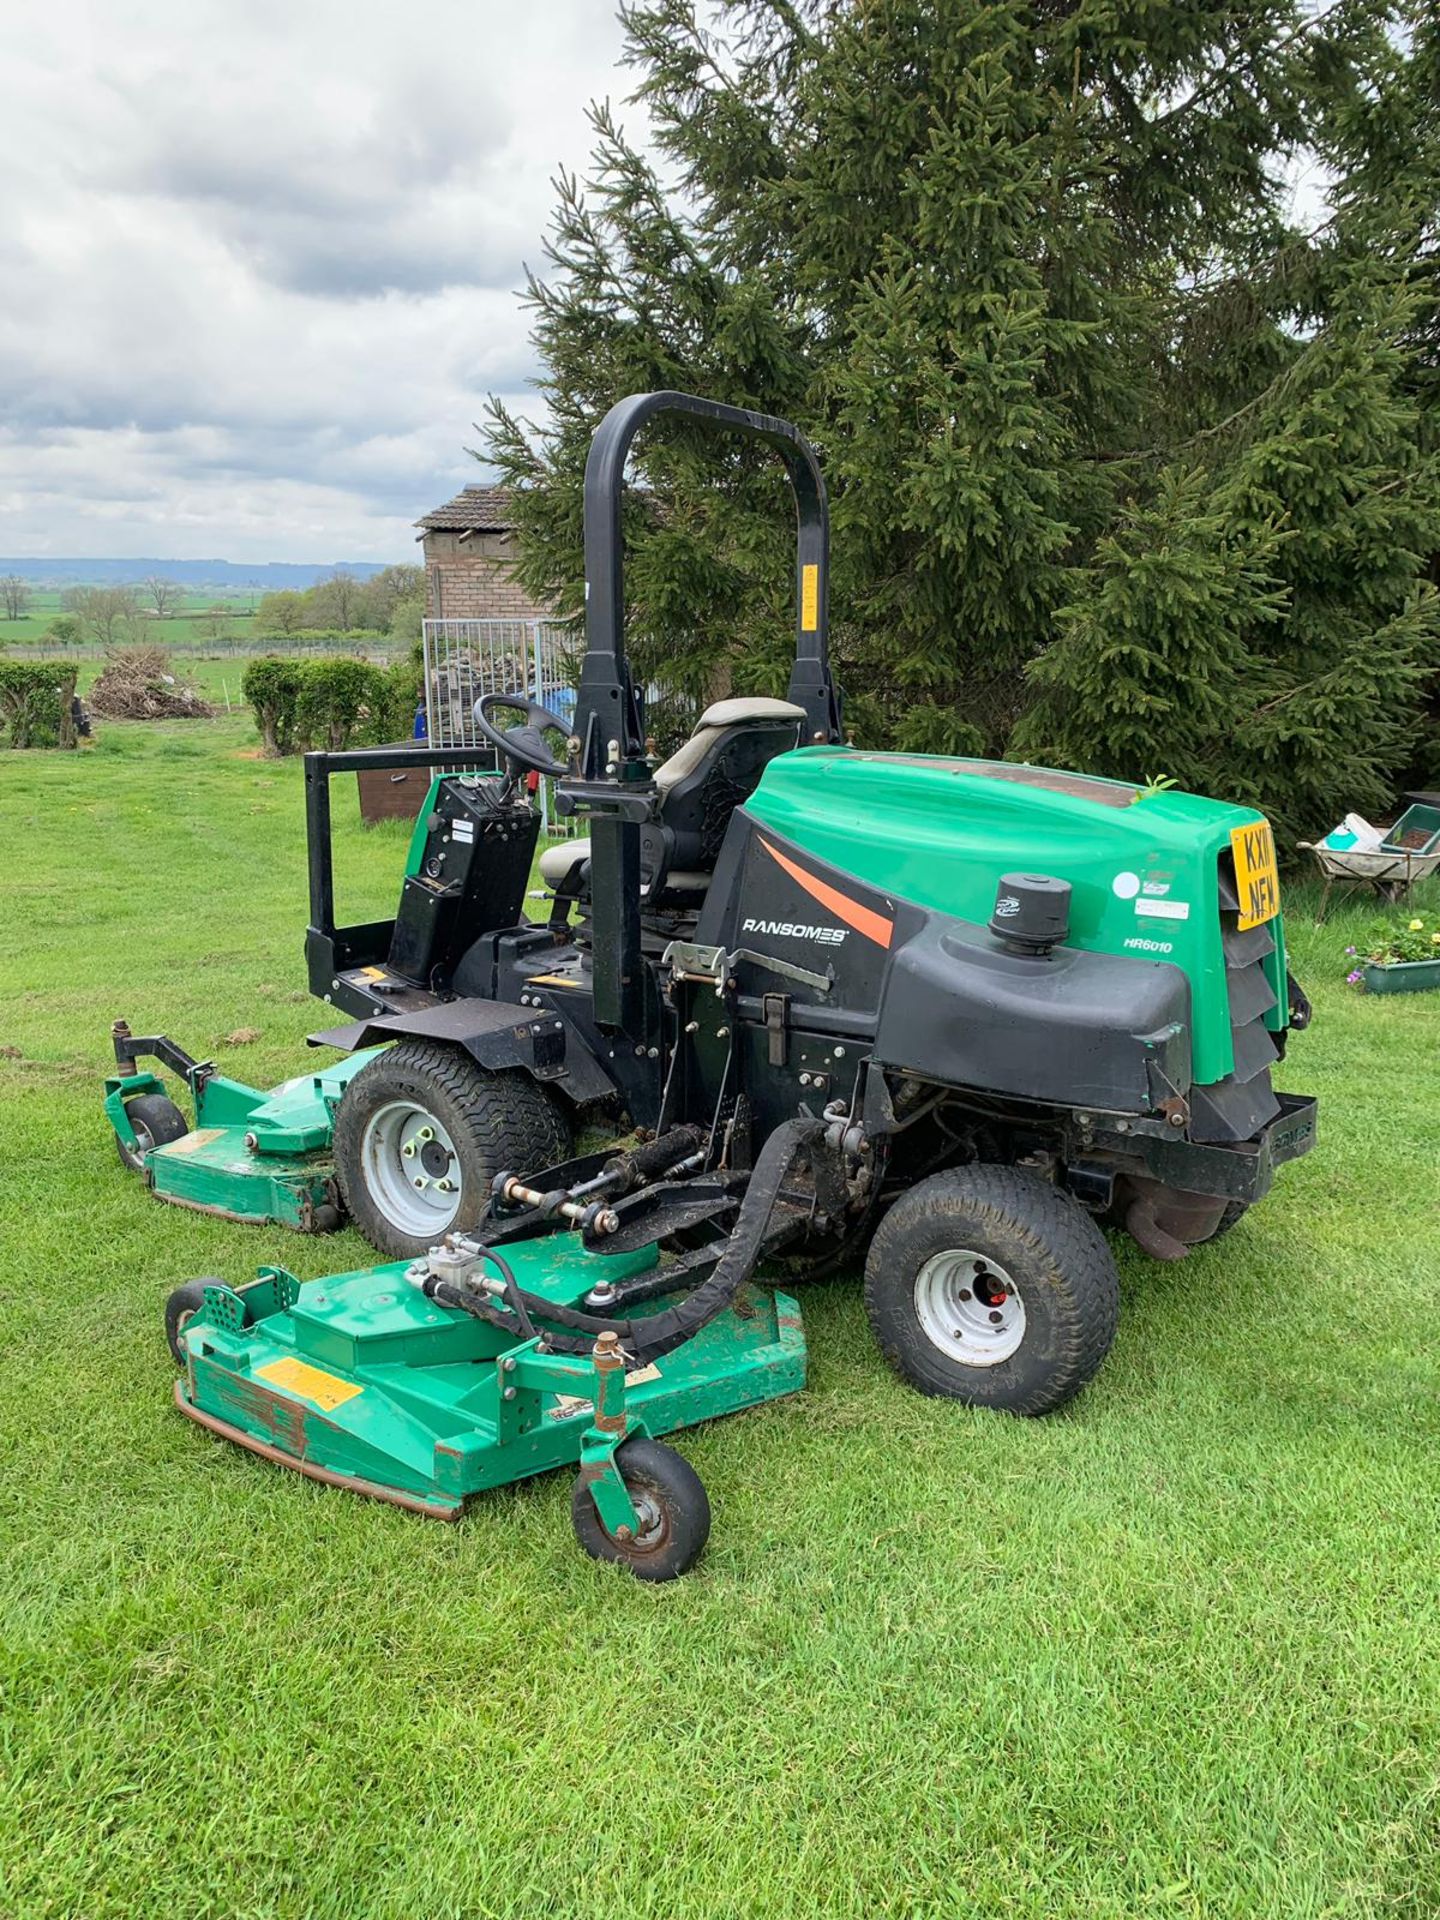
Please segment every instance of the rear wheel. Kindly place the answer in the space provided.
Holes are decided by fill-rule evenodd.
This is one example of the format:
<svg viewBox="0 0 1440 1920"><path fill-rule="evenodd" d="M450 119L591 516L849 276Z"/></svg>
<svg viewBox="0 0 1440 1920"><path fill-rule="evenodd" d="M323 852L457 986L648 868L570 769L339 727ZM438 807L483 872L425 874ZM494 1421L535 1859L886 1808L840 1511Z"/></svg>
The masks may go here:
<svg viewBox="0 0 1440 1920"><path fill-rule="evenodd" d="M1022 1169L979 1164L938 1174L916 1185L893 1206L875 1236L866 1265L865 1300L876 1342L902 1377L922 1392L1025 1415L1043 1414L1066 1402L1093 1378L1113 1341L1118 1311L1118 1277L1105 1237L1081 1205L1048 1182Z"/></svg>
<svg viewBox="0 0 1440 1920"><path fill-rule="evenodd" d="M639 1579L658 1582L680 1577L694 1565L708 1539L711 1523L709 1502L703 1485L691 1464L674 1449L641 1436L626 1441L616 1450L615 1461L636 1510L639 1526L633 1539L619 1540L603 1524L584 1478L577 1480L571 1497L572 1522L579 1545L591 1558L622 1565Z"/></svg>
<svg viewBox="0 0 1440 1920"><path fill-rule="evenodd" d="M1206 1241L1198 1244L1213 1244L1231 1231L1248 1211L1248 1203L1241 1201L1232 1201L1227 1204L1218 1224Z"/></svg>
<svg viewBox="0 0 1440 1920"><path fill-rule="evenodd" d="M165 1095L137 1095L125 1104L125 1111L136 1137L136 1145L132 1146L116 1133L116 1145L121 1162L129 1171L144 1172L146 1156L152 1148L183 1138L191 1129L181 1109Z"/></svg>
<svg viewBox="0 0 1440 1920"><path fill-rule="evenodd" d="M350 1081L337 1111L334 1134L336 1176L349 1214L368 1242L393 1259L414 1257L438 1243L446 1233L475 1227L485 1212L495 1176L504 1170L531 1173L566 1157L570 1146L569 1124L554 1097L519 1071L487 1072L456 1047L415 1038L389 1048Z"/></svg>

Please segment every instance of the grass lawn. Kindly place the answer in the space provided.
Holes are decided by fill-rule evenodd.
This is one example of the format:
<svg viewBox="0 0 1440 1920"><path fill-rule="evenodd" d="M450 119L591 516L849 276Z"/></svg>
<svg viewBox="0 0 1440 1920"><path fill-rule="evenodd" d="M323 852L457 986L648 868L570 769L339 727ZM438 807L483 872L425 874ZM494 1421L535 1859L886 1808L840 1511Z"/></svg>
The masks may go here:
<svg viewBox="0 0 1440 1920"><path fill-rule="evenodd" d="M280 1260L307 1277L365 1261L358 1235L314 1242L161 1207L120 1171L98 1101L113 1016L208 1053L240 1027L261 1031L225 1064L261 1084L292 1072L321 1013L303 989L304 872L300 766L260 762L240 717L205 725L105 726L86 755L1 754L0 1245L0 1914L7 1916L583 1916L588 1920L729 1916L1432 1916L1440 1903L1440 1501L1440 994L1366 1000L1343 986L1343 948L1364 910L1310 928L1307 892L1290 898L1292 961L1317 1005L1283 1077L1323 1098L1321 1144L1221 1246L1168 1269L1119 1248L1124 1305L1117 1346L1096 1384L1062 1415L1026 1424L917 1398L883 1369L852 1281L807 1291L811 1384L804 1395L679 1437L710 1489L716 1529L695 1575L655 1590L584 1561L571 1541L564 1475L497 1492L450 1528L307 1483L212 1439L175 1415L159 1309L177 1280ZM392 906L404 834L362 836L345 804L341 880L359 918Z"/></svg>

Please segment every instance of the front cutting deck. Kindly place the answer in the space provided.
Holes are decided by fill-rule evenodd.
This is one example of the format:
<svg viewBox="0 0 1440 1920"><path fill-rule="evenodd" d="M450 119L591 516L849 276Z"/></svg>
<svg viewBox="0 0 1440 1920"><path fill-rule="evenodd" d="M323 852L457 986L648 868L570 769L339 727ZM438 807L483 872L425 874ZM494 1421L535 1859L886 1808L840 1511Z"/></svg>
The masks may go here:
<svg viewBox="0 0 1440 1920"><path fill-rule="evenodd" d="M399 1262L302 1284L281 1269L268 1269L238 1297L217 1286L180 1336L187 1366L175 1394L182 1412L282 1466L437 1517L454 1519L471 1493L579 1461L584 1437L595 1419L597 1376L590 1357L547 1354L470 1315L426 1299ZM627 1433L662 1434L799 1390L805 1382L805 1348L798 1307L790 1297L747 1286L733 1308L663 1360L626 1376L623 1400ZM613 1256L588 1254L576 1240L551 1237L505 1249L521 1287L576 1305L600 1278L623 1279L656 1264L654 1248Z"/></svg>

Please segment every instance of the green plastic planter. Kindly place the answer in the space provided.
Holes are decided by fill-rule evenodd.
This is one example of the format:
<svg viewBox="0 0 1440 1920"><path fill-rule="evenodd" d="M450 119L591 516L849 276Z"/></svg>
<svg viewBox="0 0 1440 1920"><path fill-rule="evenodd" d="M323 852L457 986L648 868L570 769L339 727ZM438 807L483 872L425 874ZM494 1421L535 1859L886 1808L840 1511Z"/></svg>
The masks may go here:
<svg viewBox="0 0 1440 1920"><path fill-rule="evenodd" d="M1440 988L1440 958L1427 960L1384 964L1367 962L1363 969L1366 991L1370 993L1387 994L1414 992Z"/></svg>

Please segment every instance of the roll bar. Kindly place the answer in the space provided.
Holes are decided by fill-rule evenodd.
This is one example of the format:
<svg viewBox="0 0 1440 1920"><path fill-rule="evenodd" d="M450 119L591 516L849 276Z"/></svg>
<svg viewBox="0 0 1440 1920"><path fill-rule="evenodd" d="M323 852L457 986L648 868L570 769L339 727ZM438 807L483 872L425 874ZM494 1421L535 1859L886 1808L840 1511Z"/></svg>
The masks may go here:
<svg viewBox="0 0 1440 1920"><path fill-rule="evenodd" d="M795 660L789 684L789 698L806 709L808 741L834 744L840 740L840 700L830 676L828 649L828 511L825 487L816 451L791 422L674 390L631 395L611 407L592 440L584 476L584 550L586 589L586 651L578 692L575 729L581 742L580 777L584 780L646 780L643 710L632 681L626 653L621 504L626 458L635 433L647 422L661 414L684 415L762 442L776 450L786 467L797 508ZM618 743L618 757L609 754L610 742Z"/></svg>

